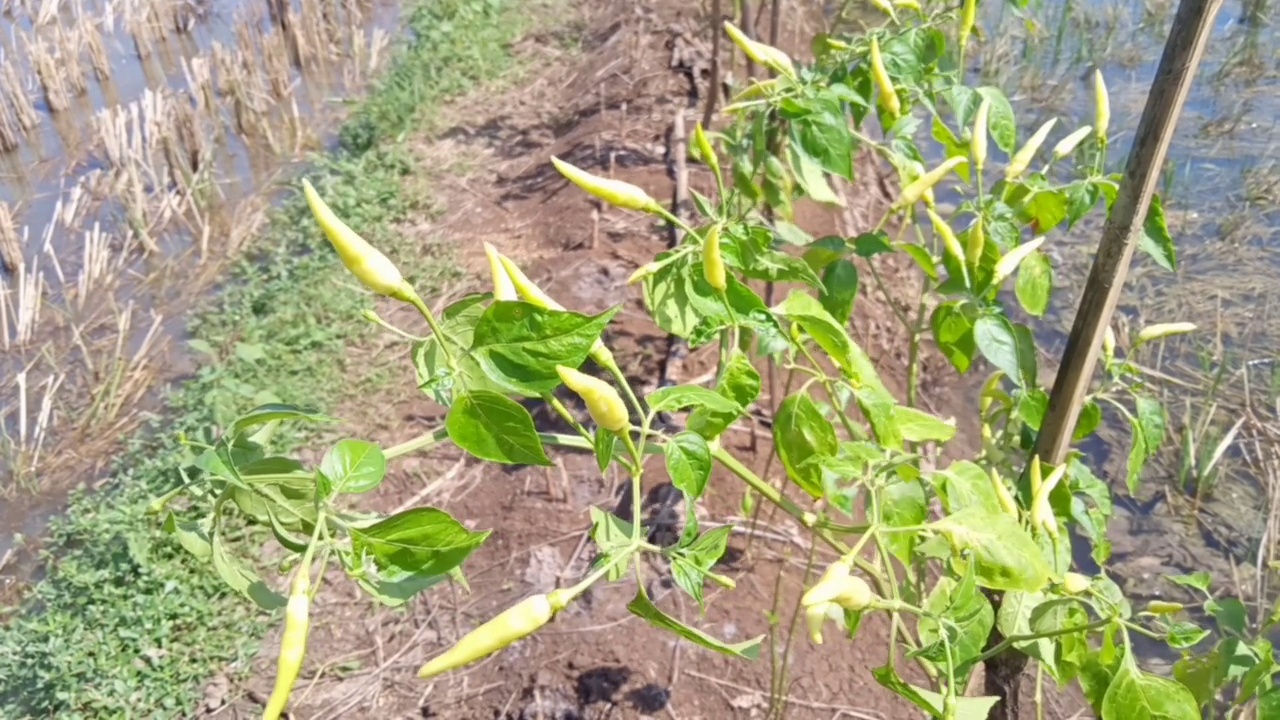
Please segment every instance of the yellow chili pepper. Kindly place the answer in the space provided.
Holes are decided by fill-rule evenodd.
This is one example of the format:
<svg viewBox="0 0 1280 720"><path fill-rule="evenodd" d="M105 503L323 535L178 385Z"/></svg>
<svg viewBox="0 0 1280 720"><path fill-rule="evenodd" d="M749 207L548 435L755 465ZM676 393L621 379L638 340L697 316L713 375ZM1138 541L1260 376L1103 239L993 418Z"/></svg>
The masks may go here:
<svg viewBox="0 0 1280 720"><path fill-rule="evenodd" d="M563 608L570 598L565 591L556 591L549 594L540 594L529 597L509 608L464 636L445 652L423 665L418 674L420 678L429 678L469 664L502 649L531 634L546 624L558 612Z"/></svg>
<svg viewBox="0 0 1280 720"><path fill-rule="evenodd" d="M1063 588L1066 593L1074 595L1082 593L1088 590L1091 584L1091 580L1086 576L1073 572L1066 572L1063 577Z"/></svg>
<svg viewBox="0 0 1280 720"><path fill-rule="evenodd" d="M1005 180L1011 181L1019 176L1025 171L1052 129L1056 122L1056 118L1052 118L1041 126L1021 149L1017 151L1006 168L1005 173Z"/></svg>
<svg viewBox="0 0 1280 720"><path fill-rule="evenodd" d="M977 172L981 173L984 167L988 149L988 119L990 104L989 98L984 96L975 115L970 146L973 165Z"/></svg>
<svg viewBox="0 0 1280 720"><path fill-rule="evenodd" d="M486 241L483 245L488 261L494 289L493 294L495 300L504 301L514 301L519 299L515 288L509 275L503 266L500 255L494 246Z"/></svg>
<svg viewBox="0 0 1280 720"><path fill-rule="evenodd" d="M970 265L977 267L980 263L985 247L985 229L982 216L978 215L969 230L966 248L966 258Z"/></svg>
<svg viewBox="0 0 1280 720"><path fill-rule="evenodd" d="M976 22L976 10L977 0L964 0L962 7L958 32L958 47L962 49L966 47L968 39Z"/></svg>
<svg viewBox="0 0 1280 720"><path fill-rule="evenodd" d="M694 135L694 141L702 160L712 171L719 182L721 175L721 170L715 150L706 134L701 122L700 121L695 124Z"/></svg>
<svg viewBox="0 0 1280 720"><path fill-rule="evenodd" d="M726 270L720 248L720 223L715 223L708 229L703 240L702 253L704 276L706 280L715 290L723 292L727 286Z"/></svg>
<svg viewBox="0 0 1280 720"><path fill-rule="evenodd" d="M893 5L888 2L888 0L867 0L874 7L890 17L896 22L897 20Z"/></svg>
<svg viewBox="0 0 1280 720"><path fill-rule="evenodd" d="M965 259L965 253L954 233L950 227L932 208L926 209L936 235L941 239L946 251L960 267L965 287L969 287L970 282Z"/></svg>
<svg viewBox="0 0 1280 720"><path fill-rule="evenodd" d="M1038 497L1039 491L1043 484L1041 463L1038 454L1033 456L1029 468L1029 482L1032 498Z"/></svg>
<svg viewBox="0 0 1280 720"><path fill-rule="evenodd" d="M870 59L873 79L878 89L880 104L892 119L896 120L901 114L901 103L893 84L884 65L877 37L872 37L870 49Z"/></svg>
<svg viewBox="0 0 1280 720"><path fill-rule="evenodd" d="M968 159L962 156L956 156L947 159L935 168L923 174L904 188L900 197L893 204L893 209L901 209L912 205L920 200L923 195L941 181L947 174L960 165L968 163Z"/></svg>
<svg viewBox="0 0 1280 720"><path fill-rule="evenodd" d="M996 469L992 467L989 474L993 488L1002 511L1015 520L1019 517L1018 507L1015 500Z"/></svg>
<svg viewBox="0 0 1280 720"><path fill-rule="evenodd" d="M1095 69L1094 83L1095 99L1095 124L1094 128L1096 135L1101 142L1106 142L1111 112L1108 92L1105 81L1100 69Z"/></svg>
<svg viewBox="0 0 1280 720"><path fill-rule="evenodd" d="M727 20L724 24L724 29L731 39L743 52L751 60L790 78L796 77L794 66L790 57L780 49L750 39L739 29Z"/></svg>
<svg viewBox="0 0 1280 720"><path fill-rule="evenodd" d="M363 284L374 292L407 302L417 295L413 289L404 279L397 267L382 253L372 246L334 214L308 181L303 179L304 195L315 219L347 269Z"/></svg>
<svg viewBox="0 0 1280 720"><path fill-rule="evenodd" d="M1148 602L1145 609L1146 612L1157 615L1163 615L1174 614L1185 609L1185 605L1175 602L1157 600L1153 600Z"/></svg>
<svg viewBox="0 0 1280 720"><path fill-rule="evenodd" d="M548 295L539 287L529 279L515 263L507 257L499 253L498 258L510 281L521 299L528 303L544 309L559 311L565 311L564 307ZM590 357L603 367L611 367L615 360L610 350L604 345L602 340L597 339L589 353Z"/></svg>
<svg viewBox="0 0 1280 720"><path fill-rule="evenodd" d="M660 210L659 204L641 188L626 182L594 175L552 156L551 160L556 169L567 179L589 194L609 204L620 208L655 213Z"/></svg>
<svg viewBox="0 0 1280 720"><path fill-rule="evenodd" d="M628 412L618 392L609 384L597 378L585 374L577 370L563 366L557 366L557 371L564 384L583 399L589 413L598 426L615 433L625 432L629 426Z"/></svg>
<svg viewBox="0 0 1280 720"><path fill-rule="evenodd" d="M1109 324L1105 329L1102 345L1104 356L1109 363L1114 357L1116 346L1116 338L1112 328Z"/></svg>
<svg viewBox="0 0 1280 720"><path fill-rule="evenodd" d="M893 6L911 10L919 14L923 15L923 10L918 0L893 0Z"/></svg>
<svg viewBox="0 0 1280 720"><path fill-rule="evenodd" d="M1147 326L1139 332L1134 347L1156 340L1171 336L1193 332L1198 327L1194 324L1187 322L1176 322L1174 323L1163 323Z"/></svg>
<svg viewBox="0 0 1280 720"><path fill-rule="evenodd" d="M1022 261L1044 243L1045 237L1041 236L1012 249L1002 257L996 264L991 282L991 287L997 287L1016 270Z"/></svg>
<svg viewBox="0 0 1280 720"><path fill-rule="evenodd" d="M285 623L277 666L277 674L273 690L263 714L263 720L277 720L284 710L300 672L305 653L309 626L310 576L308 566L305 561L299 567L292 581L290 595L286 606Z"/></svg>
<svg viewBox="0 0 1280 720"><path fill-rule="evenodd" d="M1093 130L1091 126L1085 125L1065 137L1054 146L1052 153L1054 160L1059 160L1071 154L1083 139L1089 135Z"/></svg>

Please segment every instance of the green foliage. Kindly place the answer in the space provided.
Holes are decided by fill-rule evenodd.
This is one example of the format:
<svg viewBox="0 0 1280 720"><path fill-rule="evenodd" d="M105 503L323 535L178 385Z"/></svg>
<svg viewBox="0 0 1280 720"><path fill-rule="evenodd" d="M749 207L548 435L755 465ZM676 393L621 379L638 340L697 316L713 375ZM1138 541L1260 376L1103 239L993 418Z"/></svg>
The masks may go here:
<svg viewBox="0 0 1280 720"><path fill-rule="evenodd" d="M167 412L127 442L104 489L74 496L65 515L53 522L42 544L47 572L0 631L0 717L181 717L191 715L205 683L223 672L243 672L248 666L267 617L236 597L235 587L269 602L252 579L253 567L233 559L242 531L232 527L212 537L198 516L181 513L167 523L167 535L146 512L153 497L182 482L176 469L192 459L178 437L202 438L211 425L227 427L243 408L283 397L306 406L328 408L355 390L351 381L380 382L345 364L345 349L370 332L358 313L369 302L353 293L333 291L335 283L349 284L313 225L301 197L285 201L249 256L235 266L224 291L191 319L189 345L205 361L193 378L167 393ZM508 3L490 0L417 3L412 13L418 31L430 28L431 43L416 42L393 61L392 79L376 90L342 134L363 152L321 158L310 175L338 213L393 256L407 258L401 266L425 288L435 286L442 262L411 257L390 230L392 224L423 207L419 199L405 193L406 157L383 140L392 137L387 127L366 119L399 115L396 132L413 127L419 114L399 111L431 104L503 69L510 63L506 43L520 28ZM335 491L357 492L368 487L376 473L374 457L358 452L363 445L343 444L321 468L343 477L330 479ZM283 427L273 441L286 451L314 433Z"/></svg>

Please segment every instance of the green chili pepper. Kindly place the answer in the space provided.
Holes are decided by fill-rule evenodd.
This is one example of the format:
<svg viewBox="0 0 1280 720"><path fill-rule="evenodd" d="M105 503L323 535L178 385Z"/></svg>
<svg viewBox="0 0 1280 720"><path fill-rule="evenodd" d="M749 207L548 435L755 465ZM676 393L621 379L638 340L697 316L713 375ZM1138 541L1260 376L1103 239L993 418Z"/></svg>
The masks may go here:
<svg viewBox="0 0 1280 720"><path fill-rule="evenodd" d="M623 433L629 428L629 420L626 406L617 391L608 383L572 368L558 365L556 369L564 384L583 399L589 413L598 426L615 433Z"/></svg>
<svg viewBox="0 0 1280 720"><path fill-rule="evenodd" d="M347 268L362 284L377 293L407 302L416 296L414 290L404 279L397 267L382 253L372 246L334 214L308 181L303 179L304 194L315 219Z"/></svg>
<svg viewBox="0 0 1280 720"><path fill-rule="evenodd" d="M286 607L285 622L274 687L263 714L263 720L276 720L283 712L298 677L305 654L309 623L309 596L310 586L309 567L304 562L298 569L292 581L290 595Z"/></svg>
<svg viewBox="0 0 1280 720"><path fill-rule="evenodd" d="M992 486L1002 510L1009 516L1016 520L1019 518L1018 507L1013 497L996 469L992 467L989 474Z"/></svg>
<svg viewBox="0 0 1280 720"><path fill-rule="evenodd" d="M1145 611L1155 615L1165 615L1177 613L1185 609L1185 605L1181 603L1157 600L1152 600L1147 603Z"/></svg>
<svg viewBox="0 0 1280 720"><path fill-rule="evenodd" d="M726 270L720 248L720 226L717 222L709 228L703 240L702 253L704 276L706 280L715 290L722 292L727 288Z"/></svg>
<svg viewBox="0 0 1280 720"><path fill-rule="evenodd" d="M970 286L970 281L966 264L965 252L949 225L933 209L929 208L926 211L930 219L935 233L941 240L945 250L960 268L965 288Z"/></svg>
<svg viewBox="0 0 1280 720"><path fill-rule="evenodd" d="M873 36L871 41L870 52L870 59L873 79L877 87L881 105L892 119L896 120L901 114L901 102L885 67L877 38Z"/></svg>
<svg viewBox="0 0 1280 720"><path fill-rule="evenodd" d="M1156 340L1171 336L1193 332L1198 327L1194 324L1187 322L1176 322L1174 323L1162 323L1148 326L1139 331L1134 347Z"/></svg>
<svg viewBox="0 0 1280 720"><path fill-rule="evenodd" d="M1005 180L1011 181L1017 178L1025 171L1052 129L1056 122L1056 118L1052 118L1039 128L1022 148L1015 153L1005 171Z"/></svg>
<svg viewBox="0 0 1280 720"><path fill-rule="evenodd" d="M1074 595L1082 593L1088 590L1091 584L1090 580L1087 576L1074 572L1066 572L1063 577L1063 589L1066 593Z"/></svg>
<svg viewBox="0 0 1280 720"><path fill-rule="evenodd" d="M958 32L958 47L962 49L967 45L967 41L976 22L976 10L977 0L964 0L962 7Z"/></svg>
<svg viewBox="0 0 1280 720"><path fill-rule="evenodd" d="M553 156L551 160L556 169L567 179L591 195L611 205L625 209L653 212L660 210L659 204L642 189L635 185L618 180L598 176L587 172Z"/></svg>
<svg viewBox="0 0 1280 720"><path fill-rule="evenodd" d="M718 182L722 182L721 177L721 170L715 150L706 134L701 122L700 121L695 124L694 135L694 142L700 156L701 161L707 165L712 171Z"/></svg>
<svg viewBox="0 0 1280 720"><path fill-rule="evenodd" d="M529 597L509 608L465 635L446 651L425 664L418 672L419 677L426 679L469 664L502 649L531 634L546 624L558 612L562 609L571 597L564 591L555 591L549 594L540 594Z"/></svg>

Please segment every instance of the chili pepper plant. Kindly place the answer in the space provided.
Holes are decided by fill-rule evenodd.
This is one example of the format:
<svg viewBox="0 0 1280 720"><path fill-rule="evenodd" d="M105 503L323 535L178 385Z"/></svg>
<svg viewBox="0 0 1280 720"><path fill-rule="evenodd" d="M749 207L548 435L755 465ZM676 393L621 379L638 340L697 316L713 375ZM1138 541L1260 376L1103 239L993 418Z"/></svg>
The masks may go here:
<svg viewBox="0 0 1280 720"><path fill-rule="evenodd" d="M1119 177L1107 172L1109 99L1097 74L1095 125L1061 130L1052 119L1020 143L1016 110L999 88L967 85L964 57L975 17L972 1L959 8L891 6L884 24L851 36L816 36L810 64L726 28L732 41L770 74L741 88L724 109L721 131L695 130L692 152L716 178L714 195L693 194L696 220L676 218L638 187L553 161L567 179L604 202L677 225L684 239L631 277L656 325L696 347L718 346L718 370L709 384L661 387L640 397L608 349L608 327L618 308L591 315L558 305L497 248L487 247L494 292L469 295L434 314L390 261L334 216L313 187L305 188L318 222L352 272L367 288L417 307L432 332L409 347L420 388L449 410L442 428L390 448L352 438L333 445L315 468L271 452L270 437L280 423L324 420L301 408L271 404L250 411L197 451L180 489L195 511L168 514L165 527L234 588L267 609L287 604L227 543L224 530L233 515L266 527L288 555L294 587L278 687L266 716L278 716L297 673L306 636L307 604L331 563L382 604L399 605L447 579L465 583L462 563L491 533L467 529L443 510L423 506L384 517L359 510L359 495L378 487L390 461L447 442L488 463L549 466L554 452L593 453L601 472L616 464L630 479L633 499L663 470L688 503L682 536L667 548L650 543L637 501L629 518L593 508L594 567L575 584L527 599L474 630L421 669L425 678L453 670L528 636L595 583L638 580L629 610L661 631L749 663L760 654L763 638L727 642L675 619L646 595L639 556L653 553L666 559L676 585L701 605L708 583L732 589L732 580L715 571L733 527L703 527L695 511L718 465L743 485L746 509L764 501L794 517L834 558L801 599L811 641L855 641L864 616L886 614L891 628L883 663L869 677L934 718L1002 717L1016 697L965 693L977 666L1009 655L1028 657L1038 682L1077 683L1101 718L1199 718L1204 707L1237 717L1248 704L1276 708L1275 662L1266 640L1249 640L1236 606L1209 596L1207 575L1171 578L1206 594L1202 613L1226 630L1207 654L1191 655L1209 634L1176 602L1135 609L1106 571L1112 492L1079 451L1055 468L1030 455L1048 400L1036 329L1055 288L1048 249L1088 214L1108 212ZM1165 411L1145 387L1139 357L1151 343L1195 328L1176 323L1150 327L1120 345L1108 334L1101 379L1083 407L1075 439L1092 436L1108 407L1133 430L1126 480L1131 491L1165 436ZM854 156L870 152L897 172L902 192L877 221L854 236L813 237L795 223L795 202L843 203L832 183L856 183ZM920 366L925 346L935 347L960 374L985 373L974 412L982 445L964 460L942 460L957 423L921 409ZM909 339L906 395L892 394L850 332L859 288L885 295ZM778 477L760 477L721 440L749 411L768 413L780 466ZM1132 642L1140 634L1186 653L1173 680L1140 669ZM892 302L877 266L898 255L918 268L919 295L903 307ZM1171 262L1175 253L1157 201L1147 222L1145 248ZM783 395L762 408L760 367L769 362L785 375ZM544 401L573 432L540 432L525 405ZM559 398L577 394L589 413L580 418ZM916 665L924 686L903 679L905 664ZM1075 562L1088 555L1101 569L1086 575ZM772 305L761 297L766 283L783 292ZM658 418L686 411L677 428Z"/></svg>

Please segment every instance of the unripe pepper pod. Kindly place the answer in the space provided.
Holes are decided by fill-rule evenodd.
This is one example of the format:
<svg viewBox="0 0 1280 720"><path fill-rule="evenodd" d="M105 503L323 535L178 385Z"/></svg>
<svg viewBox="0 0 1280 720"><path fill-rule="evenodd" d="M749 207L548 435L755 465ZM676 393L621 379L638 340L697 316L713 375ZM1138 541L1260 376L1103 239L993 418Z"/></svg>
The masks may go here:
<svg viewBox="0 0 1280 720"><path fill-rule="evenodd" d="M994 492L998 502L1003 512L1010 517L1017 520L1019 516L1018 507L1011 493L996 469L992 467L989 474Z"/></svg>
<svg viewBox="0 0 1280 720"><path fill-rule="evenodd" d="M276 720L283 713L294 685L298 677L305 654L309 625L310 579L309 568L305 561L299 567L291 583L291 589L286 608L285 623L277 665L277 674L273 690L263 713L264 720Z"/></svg>
<svg viewBox="0 0 1280 720"><path fill-rule="evenodd" d="M971 266L977 267L981 260L985 247L985 230L984 221L982 215L978 215L969 230L966 246L966 259Z"/></svg>
<svg viewBox="0 0 1280 720"><path fill-rule="evenodd" d="M1058 538L1058 526L1050 502L1051 493L1065 475L1067 468L1067 464L1062 464L1057 467L1041 482L1037 484L1037 475L1040 471L1038 456L1033 461L1033 473L1032 477L1033 495L1031 506L1031 523L1033 528L1042 530L1054 538Z"/></svg>
<svg viewBox="0 0 1280 720"><path fill-rule="evenodd" d="M1152 600L1146 605L1145 612L1156 615L1165 615L1178 613L1186 608L1182 603L1156 600Z"/></svg>
<svg viewBox="0 0 1280 720"><path fill-rule="evenodd" d="M1082 593L1089 589L1091 582L1088 577L1078 573L1072 572L1066 572L1063 577L1063 589L1066 593L1074 595Z"/></svg>
<svg viewBox="0 0 1280 720"><path fill-rule="evenodd" d="M1112 328L1109 324L1105 329L1102 344L1103 353L1108 362L1114 357L1116 346L1116 337Z"/></svg>
<svg viewBox="0 0 1280 720"><path fill-rule="evenodd" d="M624 433L629 426L628 412L624 403L617 391L608 383L572 368L558 365L556 369L561 379L568 388L580 396L585 403L589 413L598 426L615 433Z"/></svg>
<svg viewBox="0 0 1280 720"><path fill-rule="evenodd" d="M870 52L870 59L873 79L878 89L880 104L892 119L896 120L901 114L901 103L894 86L885 67L877 38L873 36L871 41Z"/></svg>
<svg viewBox="0 0 1280 720"><path fill-rule="evenodd" d="M896 21L897 20L893 5L887 0L868 0L871 5Z"/></svg>
<svg viewBox="0 0 1280 720"><path fill-rule="evenodd" d="M967 41L976 22L976 10L977 0L964 0L961 11L959 28L958 29L958 47L963 48L967 45Z"/></svg>
<svg viewBox="0 0 1280 720"><path fill-rule="evenodd" d="M408 302L415 294L398 269L385 255L372 246L334 214L308 181L303 179L304 194L312 214L347 269L365 286L376 293Z"/></svg>
<svg viewBox="0 0 1280 720"><path fill-rule="evenodd" d="M551 160L556 169L567 179L589 194L611 205L625 209L654 212L660 209L658 203L641 188L626 182L594 175L552 156Z"/></svg>
<svg viewBox="0 0 1280 720"><path fill-rule="evenodd" d="M801 604L806 607L830 603L848 610L861 610L866 608L875 597L867 583L861 578L851 574L848 561L840 560L828 566L819 580L802 596Z"/></svg>
<svg viewBox="0 0 1280 720"><path fill-rule="evenodd" d="M546 593L529 597L509 608L464 636L448 650L425 664L418 672L419 677L426 679L469 664L506 647L531 634L549 622L558 609Z"/></svg>
<svg viewBox="0 0 1280 720"><path fill-rule="evenodd" d="M1166 337L1193 332L1197 326L1188 322L1177 322L1175 323L1162 323L1148 326L1139 331L1134 347Z"/></svg>
<svg viewBox="0 0 1280 720"><path fill-rule="evenodd" d="M500 255L491 243L484 242L484 248L488 261L493 284L493 295L495 300L504 301L517 301L519 297L510 277L502 263Z"/></svg>
<svg viewBox="0 0 1280 720"><path fill-rule="evenodd" d="M721 229L719 223L715 223L708 229L703 240L702 253L704 276L707 282L716 290L722 292L727 288L727 282L726 271L720 247L720 237Z"/></svg>
<svg viewBox="0 0 1280 720"><path fill-rule="evenodd" d="M814 604L806 607L805 612L806 623L809 633L811 641L816 645L823 644L822 628L828 617L829 612L833 606L828 602Z"/></svg>
<svg viewBox="0 0 1280 720"><path fill-rule="evenodd" d="M694 142L700 156L701 161L709 167L718 179L721 174L721 170L715 150L706 134L701 122L700 121L695 124L694 135Z"/></svg>
<svg viewBox="0 0 1280 720"><path fill-rule="evenodd" d="M1039 128L1022 148L1015 153L1005 171L1005 180L1010 181L1017 178L1025 171L1052 129L1056 122L1056 118L1052 118Z"/></svg>
<svg viewBox="0 0 1280 720"><path fill-rule="evenodd" d="M726 21L723 27L730 38L743 52L751 60L789 78L794 78L796 74L791 58L780 49L750 39L739 29L731 23Z"/></svg>
<svg viewBox="0 0 1280 720"><path fill-rule="evenodd" d="M989 99L984 96L975 115L970 146L973 165L977 171L981 172L984 166L988 148L988 117L990 105Z"/></svg>
<svg viewBox="0 0 1280 720"><path fill-rule="evenodd" d="M1039 248L1044 243L1045 238L1041 236L1012 249L996 263L991 281L991 287L997 287L1015 271L1024 259Z"/></svg>
<svg viewBox="0 0 1280 720"><path fill-rule="evenodd" d="M1071 154L1083 139L1089 135L1093 130L1091 126L1085 125L1065 137L1056 144L1052 151L1052 155L1055 160L1059 160Z"/></svg>
<svg viewBox="0 0 1280 720"><path fill-rule="evenodd" d="M1105 81L1100 69L1095 69L1094 83L1095 99L1095 122L1094 129L1096 135L1101 142L1106 142L1111 112L1108 92Z"/></svg>
<svg viewBox="0 0 1280 720"><path fill-rule="evenodd" d="M968 159L962 156L954 156L941 163L904 187L901 196L893 204L893 209L902 209L910 206L919 201L925 193L936 185L949 173L960 165L968 163Z"/></svg>
<svg viewBox="0 0 1280 720"><path fill-rule="evenodd" d="M969 287L970 283L966 261L965 252L948 223L939 216L931 207L926 209L935 233L941 240L945 250L960 268L962 273L962 277L965 287Z"/></svg>

